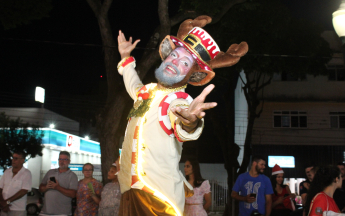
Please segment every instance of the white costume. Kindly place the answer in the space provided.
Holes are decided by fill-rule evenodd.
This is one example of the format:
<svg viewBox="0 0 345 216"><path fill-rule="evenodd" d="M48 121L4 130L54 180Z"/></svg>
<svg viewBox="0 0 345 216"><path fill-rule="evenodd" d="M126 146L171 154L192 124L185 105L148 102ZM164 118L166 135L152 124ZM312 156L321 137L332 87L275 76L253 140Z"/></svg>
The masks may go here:
<svg viewBox="0 0 345 216"><path fill-rule="evenodd" d="M156 95L151 104L145 116L141 117L132 117L128 123L120 160L121 168L118 175L121 187L122 194L131 188L140 189L152 194L159 198L163 201L175 205L179 212L183 212L185 200L184 185L184 181L191 190L192 188L186 180L179 169L178 165L182 154L182 143L175 138L170 136L164 131L159 123L159 105L166 95L174 91L165 92L157 90ZM178 106L184 108L188 108L188 102L184 99L177 99L171 102L168 113L173 129L175 126L175 132L182 141L194 140L198 139L202 132L203 126L203 119L200 123L195 131L190 134L183 130L176 117L170 112L170 108ZM143 85L138 76L134 68L134 64L129 64L123 70L123 75L126 89L133 100L137 100L138 91ZM150 84L145 87L154 89L157 84ZM136 127L138 133L142 131L140 136L135 139ZM138 173L143 180L136 181ZM142 125L138 132L138 126L140 126L142 121ZM132 161L137 156L139 160ZM184 92L184 88L178 91ZM176 119L176 126L174 125Z"/></svg>

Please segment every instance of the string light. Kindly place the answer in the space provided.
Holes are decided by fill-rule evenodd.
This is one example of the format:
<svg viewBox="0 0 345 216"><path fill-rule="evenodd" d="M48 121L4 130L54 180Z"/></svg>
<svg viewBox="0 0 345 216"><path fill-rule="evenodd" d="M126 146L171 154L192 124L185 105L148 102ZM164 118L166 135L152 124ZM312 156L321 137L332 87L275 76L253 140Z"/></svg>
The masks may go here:
<svg viewBox="0 0 345 216"><path fill-rule="evenodd" d="M179 216L181 216L181 214L175 205L165 196L160 192L145 182L141 175L142 172L143 174L143 170L142 163L144 162L143 157L144 152L140 150L142 149L144 144L144 140L142 137L143 129L143 125L145 121L146 116L148 112L146 112L144 116L140 119L139 131L138 136L138 151L137 174L140 181L148 188L153 191L154 191L154 195L164 200L171 205L177 214ZM157 90L155 96L152 101L150 105L150 107L159 99L164 95L164 91ZM150 89L153 86L151 85Z"/></svg>

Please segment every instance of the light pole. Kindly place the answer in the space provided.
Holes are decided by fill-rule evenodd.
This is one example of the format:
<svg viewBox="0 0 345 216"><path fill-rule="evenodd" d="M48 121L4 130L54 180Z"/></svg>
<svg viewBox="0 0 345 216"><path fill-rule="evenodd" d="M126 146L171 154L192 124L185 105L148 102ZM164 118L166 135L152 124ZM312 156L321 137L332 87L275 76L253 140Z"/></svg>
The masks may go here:
<svg viewBox="0 0 345 216"><path fill-rule="evenodd" d="M333 18L332 20L334 28L336 32L340 38L342 45L341 49L343 56L343 61L345 58L345 19L345 0L342 0L340 5L338 9L332 14ZM345 60L344 63L345 65Z"/></svg>

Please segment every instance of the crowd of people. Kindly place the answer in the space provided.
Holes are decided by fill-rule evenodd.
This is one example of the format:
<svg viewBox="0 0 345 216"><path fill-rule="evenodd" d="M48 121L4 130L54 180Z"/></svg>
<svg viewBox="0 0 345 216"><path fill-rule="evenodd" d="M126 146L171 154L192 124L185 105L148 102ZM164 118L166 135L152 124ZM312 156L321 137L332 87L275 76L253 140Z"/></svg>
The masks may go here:
<svg viewBox="0 0 345 216"><path fill-rule="evenodd" d="M295 209L295 202L296 195L291 192L288 185L284 185L284 171L278 164L273 167L270 179L263 174L266 167L266 162L264 158L259 156L253 156L251 167L248 172L239 175L232 189L231 197L239 201L239 216L263 215L268 216L316 216L332 214L339 214L345 211L345 164L341 162L336 166L317 166L310 164L305 167L306 180L300 183L300 195L302 199L303 209ZM82 172L85 177L78 181L76 174L69 169L70 155L67 151L61 151L59 155L59 168L49 170L42 180L39 189L44 195L44 204L39 216L56 215L72 215L72 199L76 197L77 203L73 216L92 216L96 215L105 216L115 216L119 214L121 195L120 187L117 177L119 165L118 160L109 168L108 177L109 182L104 186L93 177L94 166L90 163L84 164ZM26 206L27 194L31 189L31 172L24 167L26 153L20 152L14 152L12 159L12 167L6 170L0 181L0 198L1 216L17 216L26 215ZM194 190L184 189L186 194L184 216L206 216L212 203L210 182L202 178L199 162L195 159L187 159L184 166L186 179Z"/></svg>
<svg viewBox="0 0 345 216"><path fill-rule="evenodd" d="M109 169L107 177L109 181L104 187L102 183L93 178L94 166L90 163L84 164L82 171L84 178L78 181L77 175L69 169L70 159L70 154L66 151L61 151L58 158L59 164L59 168L49 170L43 178L39 187L40 192L44 193L44 204L38 216L65 216L69 215L80 216L117 216L119 213L121 194L120 187L117 176L119 164L117 160ZM12 167L6 170L0 181L0 200L1 216L26 216L26 211L27 193L31 190L32 184L32 179L31 172L23 166L26 156L24 152L14 152L12 159ZM194 189L186 198L185 216L198 216L207 215L208 210L211 205L211 193L209 181L202 178L199 163L194 159L188 159L185 164L185 169L186 178ZM73 213L72 200L76 198L76 207ZM186 194L188 189L186 187Z"/></svg>
<svg viewBox="0 0 345 216"><path fill-rule="evenodd" d="M270 179L266 176L263 173L266 166L266 162L264 158L259 156L254 156L252 161L251 168L248 172L239 175L232 189L231 197L239 201L239 216L251 216L255 215L276 216L299 216L344 215L345 209L345 165L342 161L336 166L316 166L312 164L306 166L305 169L307 179L300 183L300 193L302 200L302 208L297 209L295 200L296 194L291 193L288 185L284 185L284 171L279 165L275 165L272 170L272 174Z"/></svg>

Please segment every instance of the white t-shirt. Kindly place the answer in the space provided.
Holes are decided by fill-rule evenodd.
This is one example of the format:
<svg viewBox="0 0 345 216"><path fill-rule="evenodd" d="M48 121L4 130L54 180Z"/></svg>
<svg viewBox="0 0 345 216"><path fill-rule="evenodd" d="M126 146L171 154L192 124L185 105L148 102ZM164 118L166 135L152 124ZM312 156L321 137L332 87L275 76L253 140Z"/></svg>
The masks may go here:
<svg viewBox="0 0 345 216"><path fill-rule="evenodd" d="M0 180L0 186L3 190L2 195L4 199L5 200L11 197L15 194L22 189L26 190L31 191L32 183L32 179L31 172L27 169L23 167L22 167L20 171L13 177L13 175L12 168L7 169L4 173L4 174ZM11 203L10 210L19 211L26 211L27 195L25 195L19 199L16 200Z"/></svg>

